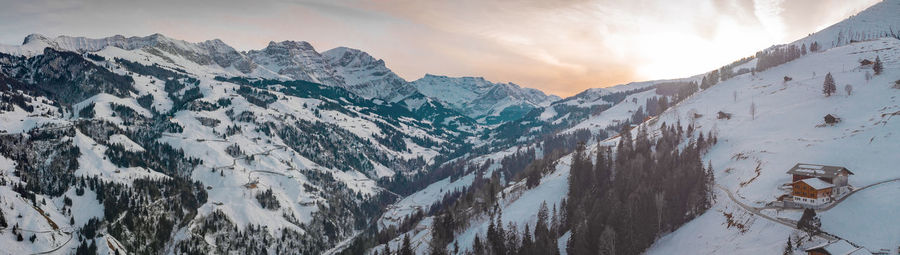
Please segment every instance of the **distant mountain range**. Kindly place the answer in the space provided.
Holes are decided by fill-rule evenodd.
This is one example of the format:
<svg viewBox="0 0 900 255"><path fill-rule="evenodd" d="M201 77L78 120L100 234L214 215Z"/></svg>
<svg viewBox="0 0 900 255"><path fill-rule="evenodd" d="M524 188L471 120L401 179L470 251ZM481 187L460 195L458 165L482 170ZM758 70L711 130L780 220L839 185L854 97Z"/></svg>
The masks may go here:
<svg viewBox="0 0 900 255"><path fill-rule="evenodd" d="M156 34L144 37L125 37L120 35L96 39L81 37L59 36L51 39L37 33L26 37L21 46L0 45L0 52L14 55L33 56L41 54L45 48L82 53L96 52L110 46L128 50L142 49L160 56L162 52L180 56L199 65L215 65L224 69L222 75L255 78L289 80L300 80L344 88L363 98L399 102L418 93L439 101L483 124L497 124L520 118L531 109L546 105L561 98L530 88L523 88L513 83L493 83L482 78L466 77L457 78L429 75L412 82L404 80L387 67L384 61L373 57L364 51L343 47L339 47L320 53L309 43L301 41L270 42L264 49L240 52L218 39L194 43L179 40Z"/></svg>

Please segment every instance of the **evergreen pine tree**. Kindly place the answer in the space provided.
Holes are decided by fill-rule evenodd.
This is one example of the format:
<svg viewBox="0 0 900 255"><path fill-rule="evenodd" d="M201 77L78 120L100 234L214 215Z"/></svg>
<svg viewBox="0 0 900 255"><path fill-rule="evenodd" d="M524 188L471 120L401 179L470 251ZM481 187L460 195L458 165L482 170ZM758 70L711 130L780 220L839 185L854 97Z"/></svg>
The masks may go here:
<svg viewBox="0 0 900 255"><path fill-rule="evenodd" d="M875 75L880 75L883 71L883 64L881 60L880 61L880 56L876 56L876 59L873 66L873 70Z"/></svg>
<svg viewBox="0 0 900 255"><path fill-rule="evenodd" d="M508 249L505 244L506 231L503 226L502 211L498 211L497 216L497 221L495 227L496 231L494 237L490 237L489 241L494 252L494 254L506 254Z"/></svg>
<svg viewBox="0 0 900 255"><path fill-rule="evenodd" d="M829 96L836 92L836 87L834 79L831 73L829 71L826 76L823 85L823 93L827 96Z"/></svg>
<svg viewBox="0 0 900 255"><path fill-rule="evenodd" d="M784 255L789 255L793 253L793 248L792 244L791 239L792 238L788 237L787 242L785 248L783 252Z"/></svg>
<svg viewBox="0 0 900 255"><path fill-rule="evenodd" d="M521 241L522 243L519 250L519 254L522 255L527 255L534 254L533 251L534 251L533 242L531 235L531 231L529 226L530 225L526 224L524 230L523 236Z"/></svg>
<svg viewBox="0 0 900 255"><path fill-rule="evenodd" d="M2 210L0 210L0 228L4 228L4 229L8 227L8 224L6 219L5 218L4 214Z"/></svg>
<svg viewBox="0 0 900 255"><path fill-rule="evenodd" d="M517 225L511 221L507 223L506 234L504 238L505 246L507 250L507 254L512 255L518 255L519 240L518 235Z"/></svg>
<svg viewBox="0 0 900 255"><path fill-rule="evenodd" d="M98 248L95 241L92 240L89 246L88 245L88 250L89 254L97 254L97 250Z"/></svg>
<svg viewBox="0 0 900 255"><path fill-rule="evenodd" d="M401 248L398 250L399 255L413 255L413 252L411 246L409 234L405 234L404 237Z"/></svg>
<svg viewBox="0 0 900 255"><path fill-rule="evenodd" d="M477 255L481 255L485 254L485 248L483 242L481 241L480 234L476 234L473 244L473 254Z"/></svg>
<svg viewBox="0 0 900 255"><path fill-rule="evenodd" d="M815 235L819 233L821 225L820 220L813 209L806 208L804 211L800 219L797 223L797 228L806 232L810 235L810 238Z"/></svg>

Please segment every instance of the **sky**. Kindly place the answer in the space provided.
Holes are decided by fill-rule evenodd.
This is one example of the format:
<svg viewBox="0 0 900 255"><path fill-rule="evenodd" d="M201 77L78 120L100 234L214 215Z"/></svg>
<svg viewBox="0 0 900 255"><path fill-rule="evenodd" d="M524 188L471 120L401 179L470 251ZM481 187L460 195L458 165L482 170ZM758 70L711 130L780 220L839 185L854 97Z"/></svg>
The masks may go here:
<svg viewBox="0 0 900 255"><path fill-rule="evenodd" d="M144 36L156 33L192 42L218 38L239 50L263 49L270 41L292 40L309 42L320 52L339 46L361 49L385 61L388 67L407 80L416 80L427 73L452 76L479 76L495 82L511 82L561 96L569 96L589 88L604 87L636 81L687 77L714 69L772 45L793 41L835 23L872 5L879 0L495 0L338 0L322 1L262 0L248 1L226 0L169 0L147 1L117 0L0 0L0 44L20 44L27 34L83 36L95 38L117 35Z"/></svg>

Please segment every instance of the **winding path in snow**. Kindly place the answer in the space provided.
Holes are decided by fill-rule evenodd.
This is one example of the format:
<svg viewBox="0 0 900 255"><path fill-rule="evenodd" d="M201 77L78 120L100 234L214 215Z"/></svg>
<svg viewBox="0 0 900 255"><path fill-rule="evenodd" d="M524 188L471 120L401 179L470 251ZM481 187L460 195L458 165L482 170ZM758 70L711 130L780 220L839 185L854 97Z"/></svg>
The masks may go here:
<svg viewBox="0 0 900 255"><path fill-rule="evenodd" d="M735 198L732 192L723 186L716 184L716 187L726 192L730 200L737 204L744 209L755 215L759 216L770 221L784 225L797 230L795 223L780 219L761 213L761 209L774 209L771 207L755 207L747 205ZM838 200L834 201L833 203L826 207L816 210L816 212L824 212L838 205L838 204L857 192L882 184L891 182L900 181L900 178L894 178L872 183L852 191ZM846 240L855 245L853 242L830 233L825 232L820 230L819 236L831 241L840 240Z"/></svg>
<svg viewBox="0 0 900 255"><path fill-rule="evenodd" d="M816 212L821 212L826 211L834 207L844 200L857 192L864 190L871 187L890 182L899 181L900 181L900 178L893 178L895 179L890 179L881 181L864 186L858 189L856 189L852 191L846 195L835 201L829 205L823 208L816 210Z"/></svg>
<svg viewBox="0 0 900 255"><path fill-rule="evenodd" d="M796 225L784 220L778 219L767 215L760 212L761 208L753 207L745 204L739 200L735 198L732 192L723 186L717 184L716 187L726 192L727 196L735 203L744 209L752 213L753 214L777 223L796 229Z"/></svg>
<svg viewBox="0 0 900 255"><path fill-rule="evenodd" d="M744 209L753 214L776 223L784 225L793 229L799 230L796 226L796 224L788 221L772 217L768 215L764 214L760 212L761 208L754 207L747 205L736 199L731 191L726 188L722 186L717 184L716 186L720 189L726 192L729 198L734 202ZM829 241L842 240L847 240L840 237L820 230L817 235Z"/></svg>
<svg viewBox="0 0 900 255"><path fill-rule="evenodd" d="M72 240L74 235L72 233L74 232L62 232L69 235L69 239L64 243L61 245L53 249L46 251L37 253L33 253L32 255L43 254L47 254L52 253L64 247Z"/></svg>

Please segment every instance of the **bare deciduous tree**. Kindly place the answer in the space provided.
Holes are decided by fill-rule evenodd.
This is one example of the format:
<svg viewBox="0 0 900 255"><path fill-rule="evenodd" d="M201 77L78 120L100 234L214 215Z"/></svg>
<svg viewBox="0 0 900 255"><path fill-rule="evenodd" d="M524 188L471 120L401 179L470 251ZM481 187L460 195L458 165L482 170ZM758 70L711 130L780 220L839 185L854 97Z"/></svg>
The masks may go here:
<svg viewBox="0 0 900 255"><path fill-rule="evenodd" d="M753 120L755 120L755 115L757 112L756 106L755 102L751 102L750 109L750 113L751 115Z"/></svg>

